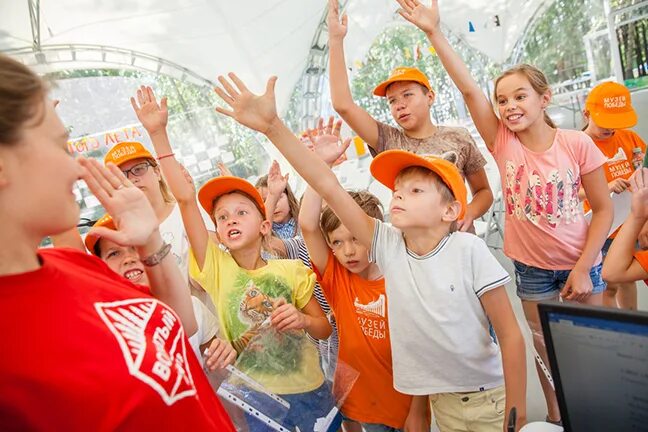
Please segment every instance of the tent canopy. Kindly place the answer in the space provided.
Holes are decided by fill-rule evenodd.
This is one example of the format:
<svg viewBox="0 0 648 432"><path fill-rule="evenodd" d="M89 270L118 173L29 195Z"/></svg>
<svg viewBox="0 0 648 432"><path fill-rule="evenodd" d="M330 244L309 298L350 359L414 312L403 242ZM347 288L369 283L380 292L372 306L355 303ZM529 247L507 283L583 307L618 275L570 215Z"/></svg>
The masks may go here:
<svg viewBox="0 0 648 432"><path fill-rule="evenodd" d="M243 2L216 0L143 0L136 2L124 0L103 1L97 0L17 0L0 2L0 51L33 47L34 34L40 34L40 45L47 54L32 65L43 71L110 63L110 53L87 59L73 56L65 64L55 57L64 54L54 51L47 51L47 47L85 44L128 52L132 50L179 65L207 80L215 81L217 76L234 70L254 90L261 92L270 73L279 76L277 99L281 112L287 107L291 92L303 72L314 36L324 16L327 4L325 0L250 0ZM467 42L499 63L508 58L535 12L551 0L442 0L440 5L444 24ZM393 0L349 0L347 6L350 28L345 46L348 61L362 59L377 34L397 17L398 4ZM40 22L30 19L30 8L40 10Z"/></svg>

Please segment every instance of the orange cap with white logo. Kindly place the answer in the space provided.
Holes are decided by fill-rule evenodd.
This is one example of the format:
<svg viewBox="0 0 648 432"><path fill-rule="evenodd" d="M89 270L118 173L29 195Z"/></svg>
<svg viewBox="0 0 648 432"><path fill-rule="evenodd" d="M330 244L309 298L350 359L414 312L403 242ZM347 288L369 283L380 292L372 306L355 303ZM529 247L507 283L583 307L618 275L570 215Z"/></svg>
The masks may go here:
<svg viewBox="0 0 648 432"><path fill-rule="evenodd" d="M426 87L430 91L434 93L428 79L423 72L416 68L410 67L398 67L392 71L388 79L380 84L374 89L373 94L377 96L386 96L386 90L389 85L395 82L404 81L410 81L418 83Z"/></svg>
<svg viewBox="0 0 648 432"><path fill-rule="evenodd" d="M629 128L635 126L637 122L637 115L631 104L631 96L629 91L625 86L615 82L605 82L593 88L587 98L585 106L586 110L590 113L590 118L597 126L607 129L620 129Z"/></svg>
<svg viewBox="0 0 648 432"><path fill-rule="evenodd" d="M105 213L93 226L93 228L98 227L105 227L109 229L116 230L116 227L113 220L111 216ZM96 255L95 247L96 243L100 240L99 236L92 234L87 234L84 241L87 250L94 255Z"/></svg>
<svg viewBox="0 0 648 432"><path fill-rule="evenodd" d="M121 142L112 147L105 156L104 161L105 165L111 162L117 166L119 166L124 163L132 160L144 158L153 160L155 159L151 153L139 142Z"/></svg>

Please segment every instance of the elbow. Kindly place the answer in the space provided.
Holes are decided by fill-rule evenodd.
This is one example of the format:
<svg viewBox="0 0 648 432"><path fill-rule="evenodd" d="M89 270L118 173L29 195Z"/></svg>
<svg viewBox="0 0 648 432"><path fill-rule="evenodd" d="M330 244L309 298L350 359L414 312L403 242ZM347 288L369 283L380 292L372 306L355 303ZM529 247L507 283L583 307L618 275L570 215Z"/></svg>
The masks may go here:
<svg viewBox="0 0 648 432"><path fill-rule="evenodd" d="M603 264L601 276L606 283L615 284L626 282L623 279L623 272L618 269L615 269L613 265L609 264L614 260L606 260Z"/></svg>
<svg viewBox="0 0 648 432"><path fill-rule="evenodd" d="M340 99L345 99L340 97L336 98L332 98L332 106L336 113L343 117L349 114L353 106L353 100L344 100L340 101Z"/></svg>

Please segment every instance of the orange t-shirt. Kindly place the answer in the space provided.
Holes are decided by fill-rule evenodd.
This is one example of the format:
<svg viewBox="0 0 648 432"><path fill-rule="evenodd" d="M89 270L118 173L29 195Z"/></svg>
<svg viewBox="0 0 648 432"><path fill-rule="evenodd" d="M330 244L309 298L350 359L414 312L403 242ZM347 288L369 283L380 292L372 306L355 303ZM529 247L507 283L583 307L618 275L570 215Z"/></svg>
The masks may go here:
<svg viewBox="0 0 648 432"><path fill-rule="evenodd" d="M631 130L625 129L620 129L615 132L613 136L605 140L593 140L602 153L608 158L607 162L603 165L607 182L609 183L618 178L629 179L635 170L633 163L633 151L635 147L641 149L640 155L642 162L646 149L646 145L640 137L636 133ZM584 206L585 213L590 210L589 202L585 199ZM614 239L618 230L609 236Z"/></svg>
<svg viewBox="0 0 648 432"><path fill-rule="evenodd" d="M635 252L634 257L645 271L648 272L648 251L639 251ZM643 281L648 285L648 279Z"/></svg>
<svg viewBox="0 0 648 432"><path fill-rule="evenodd" d="M384 279L368 281L349 271L340 264L333 254L329 253L326 269L323 275L317 275L320 285L335 316L338 328L339 340L339 351L338 358L359 372L359 376L342 407L344 415L354 420L365 423L377 423L400 429L404 426L411 402L411 396L400 393L393 388L393 371L387 312L387 303Z"/></svg>

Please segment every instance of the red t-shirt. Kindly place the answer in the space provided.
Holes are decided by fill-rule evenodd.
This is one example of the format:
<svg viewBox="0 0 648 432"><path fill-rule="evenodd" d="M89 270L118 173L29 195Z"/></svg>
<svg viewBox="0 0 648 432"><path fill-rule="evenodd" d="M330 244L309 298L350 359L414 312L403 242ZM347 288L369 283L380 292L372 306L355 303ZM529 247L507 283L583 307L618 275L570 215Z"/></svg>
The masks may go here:
<svg viewBox="0 0 648 432"><path fill-rule="evenodd" d="M339 342L339 351L338 358L359 372L359 376L342 407L344 415L354 420L366 423L376 423L390 426L397 429L403 428L410 407L411 397L398 392L393 387L392 361L387 312L387 304L384 279L368 281L349 271L335 258L330 252L324 275L318 275L320 285L335 316L338 328Z"/></svg>
<svg viewBox="0 0 648 432"><path fill-rule="evenodd" d="M109 269L102 261L90 255L69 249L45 249L39 251L42 267L36 271L0 277L0 430L111 430L205 430L234 431L233 426L191 350L178 317L169 307L152 297Z"/></svg>

